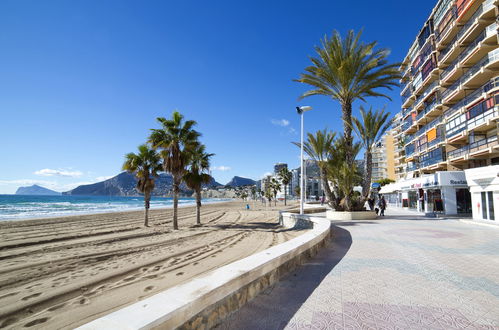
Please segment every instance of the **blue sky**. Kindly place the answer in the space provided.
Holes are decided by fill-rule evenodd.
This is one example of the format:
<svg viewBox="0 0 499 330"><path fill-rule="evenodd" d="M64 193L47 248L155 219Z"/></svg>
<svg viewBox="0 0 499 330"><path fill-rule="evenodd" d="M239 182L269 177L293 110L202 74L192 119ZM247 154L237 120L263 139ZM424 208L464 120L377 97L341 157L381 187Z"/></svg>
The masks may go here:
<svg viewBox="0 0 499 330"><path fill-rule="evenodd" d="M350 29L364 29L363 40L367 42L377 40L381 46L392 49L390 61L401 61L436 1L432 0L414 2L394 1L265 1L47 1L1 0L0 8L0 193L14 193L17 187L37 183L62 192L79 184L95 182L119 173L125 153L133 151L147 138L150 128L157 128L156 116L168 117L175 108L197 123L208 151L217 154L213 158L213 177L223 184L235 175L258 179L278 162L286 162L293 168L299 165L299 150L289 142L299 140L299 118L294 109L298 105L312 105L314 110L306 114L305 131L314 131L326 127L341 131L340 106L336 101L318 96L299 101L297 97L308 88L294 81L309 63L308 56L314 55L313 47L319 44L321 38L335 29L344 34ZM385 105L393 114L400 109L399 89L389 92L393 99L368 100L375 108Z"/></svg>

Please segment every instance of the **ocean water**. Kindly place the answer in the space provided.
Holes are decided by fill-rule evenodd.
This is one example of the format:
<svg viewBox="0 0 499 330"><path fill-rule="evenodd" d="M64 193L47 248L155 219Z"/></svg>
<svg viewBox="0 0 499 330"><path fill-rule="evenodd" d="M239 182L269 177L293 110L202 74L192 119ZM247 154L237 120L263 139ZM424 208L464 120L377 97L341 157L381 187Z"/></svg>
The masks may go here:
<svg viewBox="0 0 499 330"><path fill-rule="evenodd" d="M0 195L0 220L7 220L37 218L72 215L135 210L143 209L144 202L142 197L101 196L40 196L18 195ZM153 197L151 200L151 209L173 207L173 198ZM179 198L179 206L186 205L195 205L195 198ZM210 198L212 199L203 199L203 203L211 203L225 201L229 199Z"/></svg>

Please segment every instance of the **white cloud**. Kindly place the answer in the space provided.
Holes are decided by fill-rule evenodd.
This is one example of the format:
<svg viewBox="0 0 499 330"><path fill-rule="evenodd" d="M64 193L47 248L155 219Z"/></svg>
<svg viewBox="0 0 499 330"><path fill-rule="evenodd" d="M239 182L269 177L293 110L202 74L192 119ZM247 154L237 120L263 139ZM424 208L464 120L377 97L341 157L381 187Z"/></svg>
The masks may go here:
<svg viewBox="0 0 499 330"><path fill-rule="evenodd" d="M227 166L214 166L216 167L212 167L211 169L217 171L230 171L231 169L231 167Z"/></svg>
<svg viewBox="0 0 499 330"><path fill-rule="evenodd" d="M288 120L284 119L279 119L281 120L276 119L272 119L271 122L274 125L284 127L288 126L291 123Z"/></svg>
<svg viewBox="0 0 499 330"><path fill-rule="evenodd" d="M61 170L47 169L43 169L34 172L35 175L46 176L53 176L72 177L79 177L83 175L83 173L79 171L71 171Z"/></svg>

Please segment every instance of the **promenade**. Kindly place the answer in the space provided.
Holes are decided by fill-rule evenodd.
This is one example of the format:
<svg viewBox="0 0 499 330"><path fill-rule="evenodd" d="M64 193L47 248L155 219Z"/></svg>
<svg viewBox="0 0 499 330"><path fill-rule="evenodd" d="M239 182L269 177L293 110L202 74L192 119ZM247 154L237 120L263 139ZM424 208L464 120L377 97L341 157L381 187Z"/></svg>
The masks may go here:
<svg viewBox="0 0 499 330"><path fill-rule="evenodd" d="M438 220L415 216L411 213L389 208L384 219L368 221L339 222L331 224L335 235L330 246L260 295L226 320L218 329L447 329L499 329L499 227L465 223L455 220Z"/></svg>

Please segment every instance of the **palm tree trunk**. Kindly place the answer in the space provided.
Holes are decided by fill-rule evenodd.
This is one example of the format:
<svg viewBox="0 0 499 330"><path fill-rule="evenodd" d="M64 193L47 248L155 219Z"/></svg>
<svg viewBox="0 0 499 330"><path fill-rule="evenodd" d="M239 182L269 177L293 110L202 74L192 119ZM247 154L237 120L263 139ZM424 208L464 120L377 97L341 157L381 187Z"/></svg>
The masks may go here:
<svg viewBox="0 0 499 330"><path fill-rule="evenodd" d="M196 190L196 220L198 225L201 225L200 217L201 199L201 192L200 190Z"/></svg>
<svg viewBox="0 0 499 330"><path fill-rule="evenodd" d="M176 175L172 174L173 182L173 228L174 230L178 230L178 202L179 184L179 180L178 175Z"/></svg>
<svg viewBox="0 0 499 330"><path fill-rule="evenodd" d="M365 202L369 196L370 192L371 181L372 175L372 154L371 150L366 150L365 155L365 173L362 190L362 194Z"/></svg>
<svg viewBox="0 0 499 330"><path fill-rule="evenodd" d="M336 197L329 185L329 183L327 177L327 170L324 168L320 168L321 178L328 201L329 207L330 205L333 209L337 209Z"/></svg>
<svg viewBox="0 0 499 330"><path fill-rule="evenodd" d="M144 195L145 209L145 219L144 226L147 227L149 226L148 221L148 216L150 205L150 192L146 191Z"/></svg>
<svg viewBox="0 0 499 330"><path fill-rule="evenodd" d="M287 185L285 185L285 192L284 190L285 198L285 206L287 206Z"/></svg>
<svg viewBox="0 0 499 330"><path fill-rule="evenodd" d="M348 101L342 104L342 117L343 123L346 154L346 162L348 166L352 166L354 161L353 158L353 152L352 123L352 103ZM351 197L354 191L347 193L346 191L344 199L345 211L351 211Z"/></svg>

